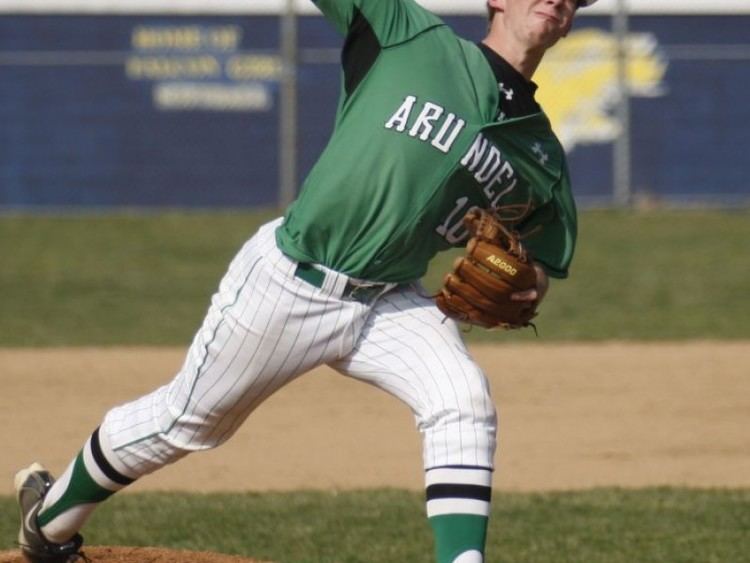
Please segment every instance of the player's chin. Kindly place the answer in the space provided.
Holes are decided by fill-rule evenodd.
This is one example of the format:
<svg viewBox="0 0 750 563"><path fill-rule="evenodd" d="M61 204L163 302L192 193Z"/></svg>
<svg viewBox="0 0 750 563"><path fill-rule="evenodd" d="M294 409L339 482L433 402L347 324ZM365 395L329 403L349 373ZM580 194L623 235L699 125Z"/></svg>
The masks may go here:
<svg viewBox="0 0 750 563"><path fill-rule="evenodd" d="M556 44L566 34L566 30L562 29L560 26L551 24L549 21L542 20L530 30L531 38L531 42L535 45L546 50Z"/></svg>
<svg viewBox="0 0 750 563"><path fill-rule="evenodd" d="M560 36L545 36L537 40L535 44L537 45L539 49L545 51L549 49L555 45L562 37Z"/></svg>

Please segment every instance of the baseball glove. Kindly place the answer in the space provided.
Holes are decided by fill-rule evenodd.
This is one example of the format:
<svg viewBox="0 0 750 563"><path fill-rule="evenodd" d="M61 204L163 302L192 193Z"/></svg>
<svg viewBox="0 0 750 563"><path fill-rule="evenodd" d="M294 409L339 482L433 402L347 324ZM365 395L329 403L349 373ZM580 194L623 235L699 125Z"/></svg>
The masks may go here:
<svg viewBox="0 0 750 563"><path fill-rule="evenodd" d="M456 260L452 271L445 276L443 286L436 297L436 304L447 317L486 328L496 328L513 329L532 326L530 320L536 316L536 302L512 301L509 296L515 292L536 288L536 273L531 258L521 242L518 233L505 226L493 212L473 207L464 218L464 223L471 236L466 247L466 254Z"/></svg>

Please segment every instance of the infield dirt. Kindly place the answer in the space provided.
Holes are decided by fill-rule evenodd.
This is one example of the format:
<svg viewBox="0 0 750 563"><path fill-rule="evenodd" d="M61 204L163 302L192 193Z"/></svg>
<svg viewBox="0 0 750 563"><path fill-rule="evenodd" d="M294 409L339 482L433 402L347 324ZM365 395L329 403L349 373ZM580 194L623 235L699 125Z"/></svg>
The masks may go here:
<svg viewBox="0 0 750 563"><path fill-rule="evenodd" d="M472 351L487 373L500 414L500 438L495 485L499 490L526 491L575 489L605 486L683 485L705 487L749 487L750 478L750 343L687 342L654 344L629 343L471 346ZM322 368L299 378L262 405L228 443L213 451L198 453L136 483L129 490L187 490L191 491L392 488L422 489L421 443L408 408L382 392ZM11 494L14 471L38 460L58 475L97 425L106 409L167 382L182 363L184 349L136 348L86 349L0 349L1 376L0 423L4 455L0 459L0 494Z"/></svg>

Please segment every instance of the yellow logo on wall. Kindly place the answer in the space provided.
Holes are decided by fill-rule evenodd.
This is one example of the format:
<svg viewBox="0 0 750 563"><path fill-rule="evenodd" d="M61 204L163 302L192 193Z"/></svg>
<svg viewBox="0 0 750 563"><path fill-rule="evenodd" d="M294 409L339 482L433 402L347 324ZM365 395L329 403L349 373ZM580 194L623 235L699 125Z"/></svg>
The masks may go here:
<svg viewBox="0 0 750 563"><path fill-rule="evenodd" d="M610 33L592 28L573 32L550 50L534 77L540 87L537 99L550 119L556 132L568 152L578 144L610 142L618 136L619 126L612 112L618 100L617 81L617 39ZM626 44L628 58L627 73L629 96L658 96L664 94L663 79L668 64L660 52L655 37L650 34L629 34Z"/></svg>

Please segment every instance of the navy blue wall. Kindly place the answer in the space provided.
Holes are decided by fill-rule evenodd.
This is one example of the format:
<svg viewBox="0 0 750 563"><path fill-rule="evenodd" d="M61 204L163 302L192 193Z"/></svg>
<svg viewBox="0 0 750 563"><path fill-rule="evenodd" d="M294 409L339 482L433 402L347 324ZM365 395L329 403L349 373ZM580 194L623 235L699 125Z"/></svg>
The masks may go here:
<svg viewBox="0 0 750 563"><path fill-rule="evenodd" d="M275 204L278 185L278 76L254 72L239 78L226 71L227 61L236 56L268 58L279 50L278 21L275 17L83 16L0 16L0 206L74 205L93 206L246 206ZM747 51L750 17L633 17L631 30L652 32L668 60L664 96L633 99L633 183L636 189L662 198L731 200L750 197L748 156L750 112L746 94L750 89L750 59L708 60L669 56L683 45L745 45ZM156 85L192 82L184 78L134 77L126 65L141 56L206 55L222 66L220 71L197 82L227 87L245 86L268 97L268 104L243 111L157 109L153 98ZM302 63L299 75L299 166L303 175L311 166L330 133L339 89L337 64ZM570 155L575 190L585 200L606 198L611 190L611 144L577 145ZM233 29L235 44L184 50L139 47L133 39L136 28L155 29L165 26L197 26L207 33L219 29ZM340 47L340 38L321 17L300 18L300 45L305 49ZM479 40L485 26L480 17L445 18L461 35ZM606 29L608 18L590 17L582 24Z"/></svg>

